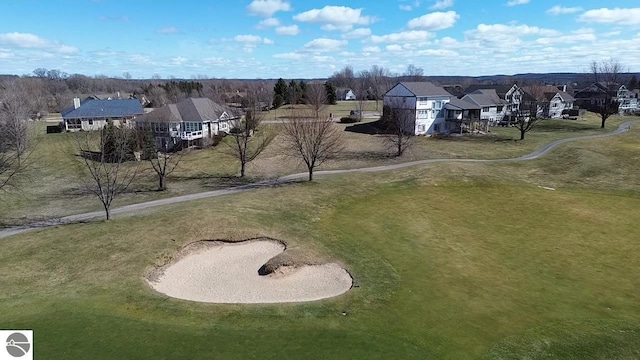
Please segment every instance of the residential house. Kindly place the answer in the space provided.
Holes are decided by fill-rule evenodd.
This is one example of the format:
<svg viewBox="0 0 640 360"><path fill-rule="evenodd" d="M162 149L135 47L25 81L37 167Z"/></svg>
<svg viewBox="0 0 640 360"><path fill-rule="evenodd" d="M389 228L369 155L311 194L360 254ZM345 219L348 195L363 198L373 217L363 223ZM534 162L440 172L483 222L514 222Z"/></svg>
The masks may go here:
<svg viewBox="0 0 640 360"><path fill-rule="evenodd" d="M619 106L618 110L621 115L631 114L635 114L640 112L639 101L637 92L632 91L627 89L625 85L622 85L617 92L617 99Z"/></svg>
<svg viewBox="0 0 640 360"><path fill-rule="evenodd" d="M525 91L516 84L512 85L477 85L467 88L466 93L470 94L480 90L486 91L487 90L494 90L499 98L505 102L502 112L498 114L497 109L501 104L496 104L496 122L504 120L510 121L516 113L520 110L520 105L523 101L526 95ZM486 110L490 110L485 112L486 116L491 117L492 109L483 109ZM502 115L502 119L498 118Z"/></svg>
<svg viewBox="0 0 640 360"><path fill-rule="evenodd" d="M575 99L574 105L580 106L579 108L594 112L598 112L604 101L605 102L610 103L614 106L618 105L611 102L617 99L617 92L619 88L613 85L609 85L598 82L578 91L573 95Z"/></svg>
<svg viewBox="0 0 640 360"><path fill-rule="evenodd" d="M352 89L346 88L337 88L336 91L337 100L346 101L356 100L357 99L356 95Z"/></svg>
<svg viewBox="0 0 640 360"><path fill-rule="evenodd" d="M472 120L471 116L477 114L479 120L479 108L474 104L457 98L442 88L429 82L401 82L396 85L385 94L383 102L386 111L399 109L406 110L410 118L406 126L406 131L415 135L424 135L438 133L448 133L453 132Z"/></svg>
<svg viewBox="0 0 640 360"><path fill-rule="evenodd" d="M66 131L86 131L99 130L106 126L107 121L111 121L117 126L130 126L130 121L136 117L143 114L143 110L139 101L135 99L121 99L109 100L87 99L81 102L79 98L75 97L73 103L73 107L63 111L61 113Z"/></svg>
<svg viewBox="0 0 640 360"><path fill-rule="evenodd" d="M545 90L544 93L545 98L548 103L548 109L545 115L549 118L561 118L565 115L569 114L569 110L574 109L575 98L566 92L566 85L561 91L552 86L547 88L549 91Z"/></svg>
<svg viewBox="0 0 640 360"><path fill-rule="evenodd" d="M472 103L480 107L480 119L487 122L490 125L495 125L499 122L502 121L506 113L506 110L509 103L505 100L499 97L495 89L479 89L463 96L462 99Z"/></svg>
<svg viewBox="0 0 640 360"><path fill-rule="evenodd" d="M230 132L233 126L233 122L239 120L239 116L232 114L229 110L207 98L187 98L175 104L169 104L137 118L136 123L138 129L149 129L155 134L157 147L161 149L171 149L179 144L183 146L197 145L202 146L206 145L207 140L218 134Z"/></svg>

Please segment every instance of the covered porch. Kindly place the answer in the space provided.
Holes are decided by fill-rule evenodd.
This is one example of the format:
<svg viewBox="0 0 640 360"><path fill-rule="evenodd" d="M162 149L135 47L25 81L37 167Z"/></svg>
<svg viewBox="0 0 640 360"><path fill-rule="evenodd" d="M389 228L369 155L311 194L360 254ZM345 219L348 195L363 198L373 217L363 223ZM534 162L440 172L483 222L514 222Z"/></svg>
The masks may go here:
<svg viewBox="0 0 640 360"><path fill-rule="evenodd" d="M445 124L448 130L452 133L477 132L477 131L486 132L489 130L489 121L486 119L481 119L481 109L479 106L465 100L454 98L444 106L445 116Z"/></svg>

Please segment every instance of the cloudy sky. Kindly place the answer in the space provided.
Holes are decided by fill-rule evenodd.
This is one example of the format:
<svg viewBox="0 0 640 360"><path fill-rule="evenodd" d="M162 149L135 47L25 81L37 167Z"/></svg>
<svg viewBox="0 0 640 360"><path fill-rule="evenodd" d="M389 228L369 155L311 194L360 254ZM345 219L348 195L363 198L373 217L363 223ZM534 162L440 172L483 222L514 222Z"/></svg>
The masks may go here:
<svg viewBox="0 0 640 360"><path fill-rule="evenodd" d="M313 0L135 0L3 0L3 9L0 15L0 74L27 74L40 67L90 75L103 74L117 77L128 71L134 78L148 78L155 74L165 77L191 78L197 76L228 78L326 77L348 64L359 70L376 64L401 74L410 63L422 68L427 75L483 75L534 72L579 72L587 69L589 61L613 57L633 71L640 71L640 0L618 0L614 2L586 0L344 0L325 1Z"/></svg>

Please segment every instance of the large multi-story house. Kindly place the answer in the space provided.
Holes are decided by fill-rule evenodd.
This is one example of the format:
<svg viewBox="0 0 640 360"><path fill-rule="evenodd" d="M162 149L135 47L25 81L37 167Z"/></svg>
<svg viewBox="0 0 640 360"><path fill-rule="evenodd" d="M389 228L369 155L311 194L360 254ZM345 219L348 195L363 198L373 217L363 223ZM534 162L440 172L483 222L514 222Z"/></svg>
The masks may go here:
<svg viewBox="0 0 640 360"><path fill-rule="evenodd" d="M183 146L197 145L201 146L206 145L207 140L221 133L229 133L233 126L233 121L241 119L222 106L207 98L187 98L175 104L169 104L137 118L136 123L138 129L147 129L152 131L156 138L156 145L158 149L170 150L178 145Z"/></svg>
<svg viewBox="0 0 640 360"><path fill-rule="evenodd" d="M82 102L76 97L73 101L74 106L66 110L62 111L61 115L63 119L64 126L66 131L86 131L99 130L105 127L108 121L112 121L116 126L130 126L131 121L144 112L140 102L136 99L122 99L104 100L89 98Z"/></svg>
<svg viewBox="0 0 640 360"><path fill-rule="evenodd" d="M625 85L621 85L617 92L617 99L619 106L618 110L621 115L630 114L635 114L640 112L638 94L633 91L629 90Z"/></svg>
<svg viewBox="0 0 640 360"><path fill-rule="evenodd" d="M442 88L429 82L401 82L389 90L384 96L384 111L391 111L401 109L408 118L404 123L405 131L415 135L424 135L438 133L448 133L461 130L464 125L469 127L472 123L480 120L479 113L480 108L476 105L465 100L459 99L452 95Z"/></svg>

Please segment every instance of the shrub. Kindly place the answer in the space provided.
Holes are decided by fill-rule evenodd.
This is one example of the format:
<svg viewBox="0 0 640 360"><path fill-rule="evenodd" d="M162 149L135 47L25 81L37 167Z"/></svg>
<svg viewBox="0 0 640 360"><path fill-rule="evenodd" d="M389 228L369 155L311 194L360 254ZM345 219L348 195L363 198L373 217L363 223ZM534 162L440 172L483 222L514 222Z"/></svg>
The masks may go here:
<svg viewBox="0 0 640 360"><path fill-rule="evenodd" d="M347 123L345 124L355 123L361 121L358 118L354 117L343 117L340 119L340 123Z"/></svg>

